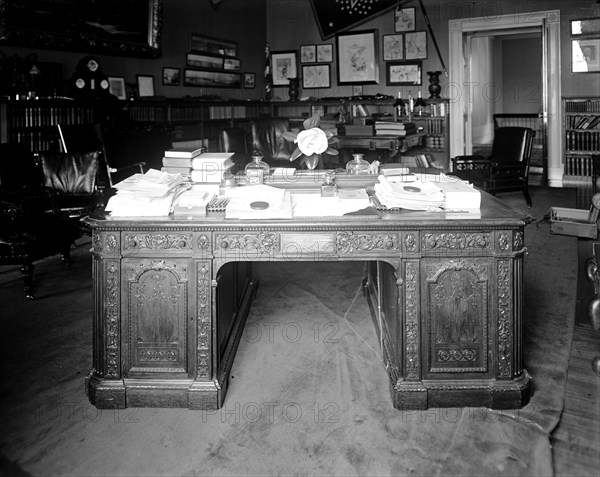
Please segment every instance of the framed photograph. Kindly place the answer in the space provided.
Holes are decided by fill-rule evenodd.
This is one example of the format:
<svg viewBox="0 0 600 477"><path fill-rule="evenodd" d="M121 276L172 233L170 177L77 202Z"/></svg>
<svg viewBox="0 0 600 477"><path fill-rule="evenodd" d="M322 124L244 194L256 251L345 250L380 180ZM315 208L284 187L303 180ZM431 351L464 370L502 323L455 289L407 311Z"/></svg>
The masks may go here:
<svg viewBox="0 0 600 477"><path fill-rule="evenodd" d="M573 20L570 22L571 26L571 36L590 35L597 35L600 31L600 17L595 17L586 19Z"/></svg>
<svg viewBox="0 0 600 477"><path fill-rule="evenodd" d="M150 75L137 75L138 97L154 97L154 76Z"/></svg>
<svg viewBox="0 0 600 477"><path fill-rule="evenodd" d="M241 73L220 71L204 70L199 70L185 69L184 74L184 86L216 87L223 88L241 88Z"/></svg>
<svg viewBox="0 0 600 477"><path fill-rule="evenodd" d="M411 32L416 30L416 11L415 7L409 7L407 8L396 8L394 16L394 24L395 32Z"/></svg>
<svg viewBox="0 0 600 477"><path fill-rule="evenodd" d="M297 56L296 51L280 51L271 53L271 67L273 83L274 86L289 85L289 78L295 78L298 76L297 69Z"/></svg>
<svg viewBox="0 0 600 477"><path fill-rule="evenodd" d="M191 33L190 51L201 52L233 57L237 56L237 43L232 41L208 36L197 33Z"/></svg>
<svg viewBox="0 0 600 477"><path fill-rule="evenodd" d="M420 32L408 33L405 34L405 60L422 59L427 59L427 31L418 31Z"/></svg>
<svg viewBox="0 0 600 477"><path fill-rule="evenodd" d="M244 73L243 78L243 87L246 89L251 89L255 87L255 74L253 73Z"/></svg>
<svg viewBox="0 0 600 477"><path fill-rule="evenodd" d="M194 68L211 69L215 69L219 70L223 69L224 61L224 57L207 54L190 52L186 54L186 66Z"/></svg>
<svg viewBox="0 0 600 477"><path fill-rule="evenodd" d="M383 35L383 61L395 61L404 59L404 36L401 34L393 34L389 35Z"/></svg>
<svg viewBox="0 0 600 477"><path fill-rule="evenodd" d="M324 88L328 88L331 86L330 79L330 64L316 64L314 65L306 65L302 66L302 85L303 89Z"/></svg>
<svg viewBox="0 0 600 477"><path fill-rule="evenodd" d="M333 44L319 44L316 48L316 61L320 63L331 62L333 61Z"/></svg>
<svg viewBox="0 0 600 477"><path fill-rule="evenodd" d="M337 54L338 84L377 84L379 81L379 70L377 40L377 30L367 30L348 33L342 33L337 35Z"/></svg>
<svg viewBox="0 0 600 477"><path fill-rule="evenodd" d="M316 45L300 45L300 63L312 63L316 62Z"/></svg>
<svg viewBox="0 0 600 477"><path fill-rule="evenodd" d="M422 66L420 61L414 61L412 62L403 62L393 63L391 62L386 64L387 72L387 86L397 86L422 85Z"/></svg>
<svg viewBox="0 0 600 477"><path fill-rule="evenodd" d="M168 86L176 86L180 85L180 69L178 68L167 67L163 67L163 71L162 84Z"/></svg>
<svg viewBox="0 0 600 477"><path fill-rule="evenodd" d="M109 92L113 95L117 97L118 99L123 100L127 99L126 93L125 78L123 77L108 77L109 87Z"/></svg>
<svg viewBox="0 0 600 477"><path fill-rule="evenodd" d="M239 71L240 69L240 60L236 58L224 58L223 67L223 69L231 71Z"/></svg>
<svg viewBox="0 0 600 477"><path fill-rule="evenodd" d="M576 73L596 73L600 72L600 37L595 38L583 38L575 40L571 40L572 48L572 53L571 72Z"/></svg>
<svg viewBox="0 0 600 477"><path fill-rule="evenodd" d="M126 2L83 2L48 1L25 2L18 0L2 0L0 4L1 18L0 17L1 43L35 48L40 47L56 50L140 57L157 58L160 52L160 29L162 22L161 14L163 0L130 0Z"/></svg>

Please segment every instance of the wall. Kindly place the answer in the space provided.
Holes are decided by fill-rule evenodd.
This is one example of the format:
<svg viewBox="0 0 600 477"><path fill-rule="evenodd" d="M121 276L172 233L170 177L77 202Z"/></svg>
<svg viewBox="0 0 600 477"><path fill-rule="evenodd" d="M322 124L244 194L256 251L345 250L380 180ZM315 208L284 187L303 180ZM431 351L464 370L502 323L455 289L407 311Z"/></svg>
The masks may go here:
<svg viewBox="0 0 600 477"><path fill-rule="evenodd" d="M542 60L542 42L539 35L533 38L507 39L502 39L502 83L503 87L502 106L497 112L506 113L538 113L542 111L542 86L541 82Z"/></svg>
<svg viewBox="0 0 600 477"><path fill-rule="evenodd" d="M162 67L180 67L182 74L190 44L190 34L194 32L215 37L236 41L243 72L254 72L259 76L263 75L264 63L264 50L266 42L266 29L265 0L224 0L215 11L207 0L163 0L163 9L161 43L162 55L157 59L151 59L95 54L107 76L124 76L128 84L135 85L137 74L154 75L155 95L170 97L197 96L215 94L225 97L259 99L263 90L259 87L252 89L225 89L166 86L162 86ZM8 56L15 54L24 57L35 51L38 56L39 61L63 64L63 76L65 80L69 79L75 70L78 61L88 53L12 47L0 44L0 50Z"/></svg>
<svg viewBox="0 0 600 477"><path fill-rule="evenodd" d="M334 43L334 39L322 40L309 0L222 0L218 9L214 12L207 0L163 0L162 56L155 60L103 55L97 55L106 74L110 76L125 76L127 83L134 83L136 74L154 74L156 94L169 97L196 96L215 93L224 97L259 99L263 96L264 47L267 39L273 51L296 49L305 44ZM570 72L570 47L569 20L600 16L600 5L593 0L482 0L475 2L468 0L424 0L444 61L448 65L448 19L488 16L492 22L495 15L513 14L521 21L529 11L561 9L561 43L562 95L567 96L599 95L600 87L600 74L574 74ZM180 87L168 87L161 84L162 68L166 66L184 68L191 31L237 41L242 70L256 73L256 89L223 89ZM64 52L37 49L40 61L64 63L64 77L69 79L84 52ZM380 70L380 83L376 85L364 85L364 94L382 93L395 95L400 88L406 95L416 93L417 87L388 87L385 83L385 66L382 60ZM388 12L362 24L354 29L378 29L379 36L394 33L393 11ZM336 86L335 54L332 66L332 88L304 91L300 94L318 97L352 95L351 86ZM423 62L423 71L441 70L441 63L429 38L429 56ZM31 48L17 48L0 45L0 49L9 56L15 53L24 56L32 52ZM417 7L417 30L427 30L417 0L403 4ZM286 88L274 88L275 97L284 100L288 98ZM426 74L420 89L428 96ZM442 86L447 90L447 78L441 75Z"/></svg>

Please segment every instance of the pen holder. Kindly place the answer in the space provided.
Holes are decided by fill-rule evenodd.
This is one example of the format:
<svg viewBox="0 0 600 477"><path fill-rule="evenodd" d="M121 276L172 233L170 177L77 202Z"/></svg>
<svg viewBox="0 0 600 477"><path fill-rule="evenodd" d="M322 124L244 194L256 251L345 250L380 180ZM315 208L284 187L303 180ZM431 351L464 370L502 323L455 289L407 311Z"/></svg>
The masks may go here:
<svg viewBox="0 0 600 477"><path fill-rule="evenodd" d="M335 174L332 170L325 173L323 184L321 186L321 197L335 197L337 193L337 185L335 181Z"/></svg>

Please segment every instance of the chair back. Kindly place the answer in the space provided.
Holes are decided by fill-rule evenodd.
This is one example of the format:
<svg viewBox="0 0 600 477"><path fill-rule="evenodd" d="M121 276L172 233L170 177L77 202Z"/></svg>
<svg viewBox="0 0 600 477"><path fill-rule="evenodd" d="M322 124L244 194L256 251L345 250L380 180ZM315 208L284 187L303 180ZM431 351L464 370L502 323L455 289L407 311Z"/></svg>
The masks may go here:
<svg viewBox="0 0 600 477"><path fill-rule="evenodd" d="M270 159L281 160L289 160L293 150L291 146L293 145L283 137L283 132L290 130L289 118L271 118L266 119L256 120L252 121L252 146L254 150L258 150L262 154L265 161L269 162Z"/></svg>
<svg viewBox="0 0 600 477"><path fill-rule="evenodd" d="M531 157L533 142L535 136L535 132L532 128L518 127L500 127L495 130L495 133L492 147L491 160L496 163L519 162L525 162L528 164Z"/></svg>
<svg viewBox="0 0 600 477"><path fill-rule="evenodd" d="M219 137L219 150L222 152L231 152L245 154L247 153L247 142L246 133L244 129L240 127L233 127L231 128L226 128L221 130Z"/></svg>
<svg viewBox="0 0 600 477"><path fill-rule="evenodd" d="M44 179L44 185L47 187L64 194L86 194L90 195L96 192L96 176L98 172L99 164L99 152L96 151L81 153L40 153L40 159L42 167Z"/></svg>

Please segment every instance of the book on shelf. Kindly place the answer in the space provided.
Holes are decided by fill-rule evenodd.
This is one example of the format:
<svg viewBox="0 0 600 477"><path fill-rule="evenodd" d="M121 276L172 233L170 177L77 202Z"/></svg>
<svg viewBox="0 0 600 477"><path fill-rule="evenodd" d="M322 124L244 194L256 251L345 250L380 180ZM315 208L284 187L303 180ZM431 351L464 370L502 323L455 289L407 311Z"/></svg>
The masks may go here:
<svg viewBox="0 0 600 477"><path fill-rule="evenodd" d="M375 128L395 129L400 130L408 130L412 129L416 130L417 128L416 124L413 122L388 121L376 120L375 123Z"/></svg>
<svg viewBox="0 0 600 477"><path fill-rule="evenodd" d="M163 153L165 157L178 158L186 158L191 159L201 154L206 150L203 146L199 147L192 145L190 146L177 146L167 150Z"/></svg>
<svg viewBox="0 0 600 477"><path fill-rule="evenodd" d="M191 159L191 168L197 170L226 170L233 165L232 157L235 153L231 152L222 153L220 152L208 152Z"/></svg>

